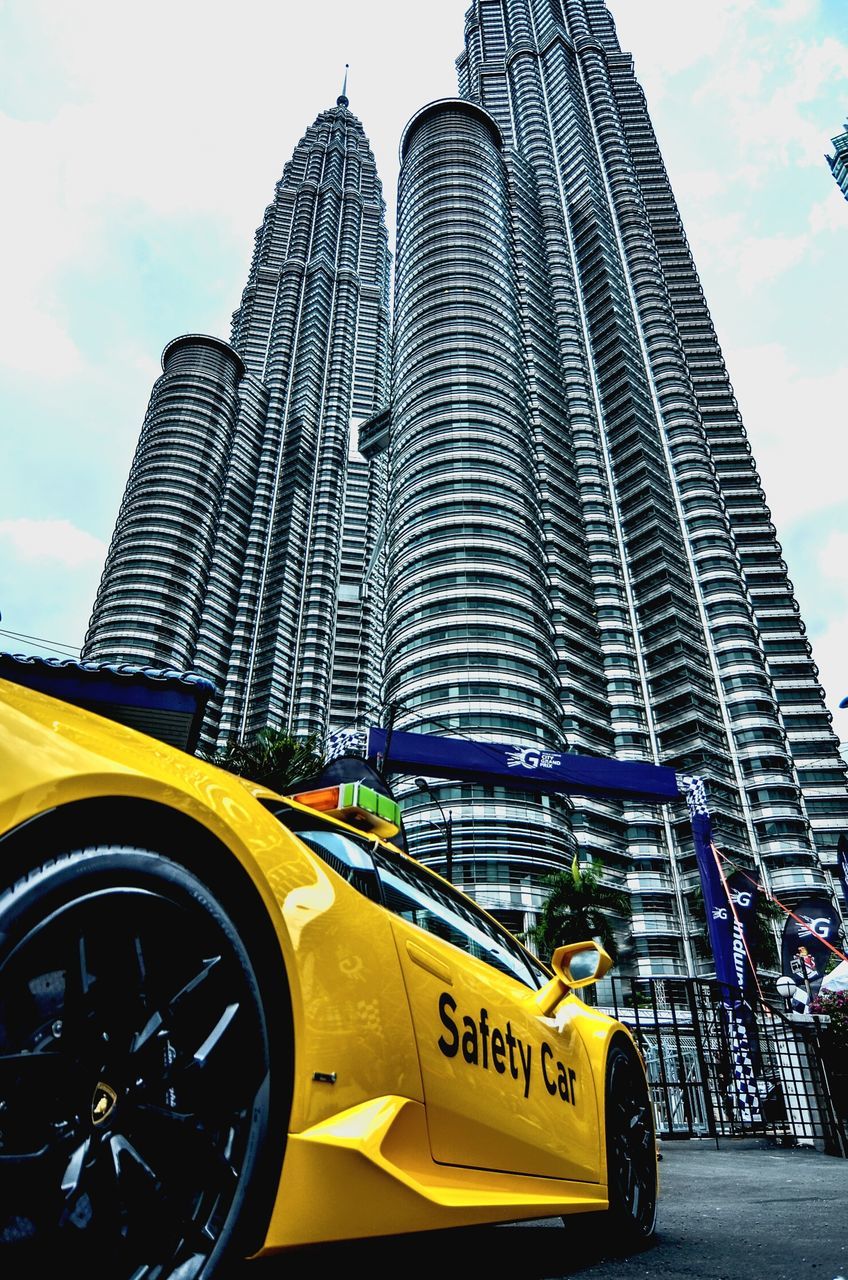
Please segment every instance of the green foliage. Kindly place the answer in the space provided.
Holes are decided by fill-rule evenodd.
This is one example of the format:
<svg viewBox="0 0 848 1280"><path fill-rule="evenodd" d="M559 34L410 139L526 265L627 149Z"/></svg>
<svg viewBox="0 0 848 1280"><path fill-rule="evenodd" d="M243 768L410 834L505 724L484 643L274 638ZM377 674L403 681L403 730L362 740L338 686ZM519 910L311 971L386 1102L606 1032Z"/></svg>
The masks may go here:
<svg viewBox="0 0 848 1280"><path fill-rule="evenodd" d="M319 771L325 762L316 736L299 738L268 726L252 739L244 742L232 738L220 752L204 757L223 769L261 784L283 795L300 781Z"/></svg>
<svg viewBox="0 0 848 1280"><path fill-rule="evenodd" d="M775 934L775 925L778 933L782 929L785 917L781 908L760 893L757 897L755 914L746 931L746 939L757 969L778 967L779 954ZM699 949L704 956L711 956L710 943L703 892L700 885L696 885L687 896L690 917L699 926L700 936L695 940L700 944Z"/></svg>
<svg viewBox="0 0 848 1280"><path fill-rule="evenodd" d="M830 1023L822 1037L827 1049L839 1056L840 1065L845 1066L845 1058L848 1053L848 991L829 991L819 993L811 1002L810 1011L815 1014L827 1014L830 1018Z"/></svg>
<svg viewBox="0 0 848 1280"><path fill-rule="evenodd" d="M611 888L601 883L601 867L592 861L580 868L576 855L570 871L558 871L544 878L544 883L549 892L535 927L528 931L527 942L546 962L559 945L593 939L597 939L615 961L619 953L612 916L627 919L631 916L630 898L626 893Z"/></svg>

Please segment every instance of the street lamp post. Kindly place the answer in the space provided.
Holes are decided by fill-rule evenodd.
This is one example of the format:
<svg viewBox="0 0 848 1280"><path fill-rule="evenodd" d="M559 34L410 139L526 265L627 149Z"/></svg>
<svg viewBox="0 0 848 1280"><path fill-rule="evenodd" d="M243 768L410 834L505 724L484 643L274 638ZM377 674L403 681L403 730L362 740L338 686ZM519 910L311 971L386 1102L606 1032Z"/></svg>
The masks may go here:
<svg viewBox="0 0 848 1280"><path fill-rule="evenodd" d="M417 776L414 781L418 790L426 793L436 805L440 812L445 836L446 854L446 879L452 883L453 858L452 831L452 811L446 813L438 797L426 779Z"/></svg>
<svg viewBox="0 0 848 1280"><path fill-rule="evenodd" d="M797 989L797 985L793 979L787 975L778 977L776 984L776 988L778 993L783 999L786 1004L787 1008L791 1006L791 1001Z"/></svg>

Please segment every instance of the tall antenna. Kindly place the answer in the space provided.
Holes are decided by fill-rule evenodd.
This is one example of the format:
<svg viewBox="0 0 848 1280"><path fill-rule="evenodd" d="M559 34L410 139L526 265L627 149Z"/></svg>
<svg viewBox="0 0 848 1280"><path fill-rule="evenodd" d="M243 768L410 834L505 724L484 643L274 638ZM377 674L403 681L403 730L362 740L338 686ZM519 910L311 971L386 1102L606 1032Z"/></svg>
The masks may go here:
<svg viewBox="0 0 848 1280"><path fill-rule="evenodd" d="M344 106L348 106L349 101L347 95L347 84L349 64L345 64L345 70L342 90L341 94L337 100L337 105Z"/></svg>

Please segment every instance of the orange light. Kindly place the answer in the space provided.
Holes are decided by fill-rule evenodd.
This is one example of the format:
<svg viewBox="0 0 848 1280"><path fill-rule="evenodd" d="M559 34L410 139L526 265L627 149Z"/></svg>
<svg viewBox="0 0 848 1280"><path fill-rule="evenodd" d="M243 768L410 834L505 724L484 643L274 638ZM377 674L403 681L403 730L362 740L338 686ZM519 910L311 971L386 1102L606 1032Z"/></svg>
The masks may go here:
<svg viewBox="0 0 848 1280"><path fill-rule="evenodd" d="M338 809L340 805L340 788L336 786L293 795L291 799L298 803L315 810L322 811L332 811Z"/></svg>

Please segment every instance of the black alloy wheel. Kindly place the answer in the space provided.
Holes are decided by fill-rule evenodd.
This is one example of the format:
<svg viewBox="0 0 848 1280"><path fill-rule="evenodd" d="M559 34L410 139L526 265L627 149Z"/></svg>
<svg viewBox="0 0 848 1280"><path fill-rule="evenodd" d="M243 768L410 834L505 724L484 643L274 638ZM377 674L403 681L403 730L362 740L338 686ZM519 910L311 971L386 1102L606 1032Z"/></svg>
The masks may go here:
<svg viewBox="0 0 848 1280"><path fill-rule="evenodd" d="M655 1231L657 1208L657 1162L655 1130L650 1096L643 1068L633 1048L623 1040L613 1042L608 1054L606 1077L606 1145L610 1228L614 1244L624 1249L632 1249L648 1241Z"/></svg>
<svg viewBox="0 0 848 1280"><path fill-rule="evenodd" d="M244 1247L239 1229L248 1186L262 1164L268 1126L270 1060L268 1034L259 988L247 951L221 904L187 869L153 852L123 847L95 847L62 854L0 893L0 1272L6 1280L38 1273L95 1275L110 1280L208 1280L232 1251Z"/></svg>

